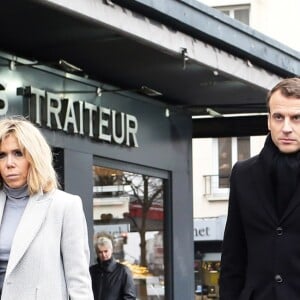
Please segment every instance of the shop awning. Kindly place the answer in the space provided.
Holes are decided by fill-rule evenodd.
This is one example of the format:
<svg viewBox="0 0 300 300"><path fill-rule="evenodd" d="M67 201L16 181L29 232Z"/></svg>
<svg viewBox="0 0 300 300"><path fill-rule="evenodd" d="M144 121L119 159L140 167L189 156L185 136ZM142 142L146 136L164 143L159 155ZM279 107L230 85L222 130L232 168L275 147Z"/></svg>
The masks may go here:
<svg viewBox="0 0 300 300"><path fill-rule="evenodd" d="M177 1L171 0L158 1L140 0L121 1L95 0L42 0L38 1L24 0L22 1L6 1L1 4L0 30L1 38L1 50L12 54L12 59L19 56L32 60L32 68L40 64L65 70L71 73L100 82L103 92L120 93L124 91L133 91L144 94L150 101L160 102L178 110L183 110L194 116L207 116L213 111L221 115L234 114L252 114L252 119L265 111L265 97L267 90L283 77L300 75L300 62L299 53L280 44L252 30L246 26L212 9L192 0ZM203 128L204 122L197 120L195 124L194 136L200 136L196 128ZM215 117L214 122L220 121Z"/></svg>

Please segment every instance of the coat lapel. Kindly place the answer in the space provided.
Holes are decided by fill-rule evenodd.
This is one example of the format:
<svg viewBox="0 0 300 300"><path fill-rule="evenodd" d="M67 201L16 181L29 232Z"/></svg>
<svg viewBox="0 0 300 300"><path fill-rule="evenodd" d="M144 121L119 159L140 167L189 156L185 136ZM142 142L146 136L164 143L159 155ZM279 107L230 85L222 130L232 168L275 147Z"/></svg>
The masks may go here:
<svg viewBox="0 0 300 300"><path fill-rule="evenodd" d="M40 193L31 197L30 197L14 236L13 242L10 254L9 261L7 268L6 275L9 275L18 263L34 239L43 223L46 217L46 216L51 198Z"/></svg>
<svg viewBox="0 0 300 300"><path fill-rule="evenodd" d="M287 207L282 216L281 221L281 222L288 217L291 213L295 211L296 207L300 205L300 185L298 184L295 192Z"/></svg>
<svg viewBox="0 0 300 300"><path fill-rule="evenodd" d="M297 187L296 191L283 214L280 220L277 215L275 202L275 198L273 195L273 190L270 178L266 172L260 164L255 164L252 169L252 175L254 179L258 192L260 202L271 219L273 221L277 224L287 218L295 209L300 203L300 183Z"/></svg>
<svg viewBox="0 0 300 300"><path fill-rule="evenodd" d="M258 164L253 165L252 171L252 175L258 192L259 201L262 205L266 212L269 216L272 221L277 223L278 219L275 205L274 201L273 191L270 177L268 175L260 163L256 163Z"/></svg>
<svg viewBox="0 0 300 300"><path fill-rule="evenodd" d="M1 225L3 213L6 199L6 195L2 192L0 190L0 223Z"/></svg>

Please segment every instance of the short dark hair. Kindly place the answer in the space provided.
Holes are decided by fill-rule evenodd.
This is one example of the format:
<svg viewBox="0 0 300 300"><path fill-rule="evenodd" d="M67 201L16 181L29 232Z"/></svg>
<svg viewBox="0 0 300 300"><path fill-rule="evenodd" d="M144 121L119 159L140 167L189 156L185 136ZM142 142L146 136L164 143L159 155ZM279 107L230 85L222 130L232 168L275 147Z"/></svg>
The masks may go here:
<svg viewBox="0 0 300 300"><path fill-rule="evenodd" d="M291 77L293 78L288 78L284 79L278 83L268 92L266 100L267 108L269 112L269 104L271 96L277 91L280 91L282 95L289 98L289 97L298 98L300 99L300 78L298 77Z"/></svg>

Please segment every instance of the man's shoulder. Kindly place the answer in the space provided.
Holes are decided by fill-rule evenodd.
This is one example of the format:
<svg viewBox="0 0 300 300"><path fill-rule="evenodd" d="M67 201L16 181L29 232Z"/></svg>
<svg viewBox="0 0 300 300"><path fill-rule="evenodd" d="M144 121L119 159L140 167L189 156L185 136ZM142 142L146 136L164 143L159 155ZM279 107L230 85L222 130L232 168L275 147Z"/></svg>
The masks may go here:
<svg viewBox="0 0 300 300"><path fill-rule="evenodd" d="M252 166L256 164L257 164L257 163L259 159L259 155L256 155L248 159L242 161L238 161L236 164L237 167L242 168L247 168Z"/></svg>
<svg viewBox="0 0 300 300"><path fill-rule="evenodd" d="M126 265L121 262L117 261L116 264L119 268L125 269L128 268Z"/></svg>
<svg viewBox="0 0 300 300"><path fill-rule="evenodd" d="M122 262L118 262L116 263L119 269L125 271L126 273L130 272L129 273L131 272L128 266L122 263Z"/></svg>
<svg viewBox="0 0 300 300"><path fill-rule="evenodd" d="M257 165L259 165L259 154L248 159L241 161L236 162L232 170L232 173L235 174L242 174L246 173L247 174L251 169L256 168Z"/></svg>

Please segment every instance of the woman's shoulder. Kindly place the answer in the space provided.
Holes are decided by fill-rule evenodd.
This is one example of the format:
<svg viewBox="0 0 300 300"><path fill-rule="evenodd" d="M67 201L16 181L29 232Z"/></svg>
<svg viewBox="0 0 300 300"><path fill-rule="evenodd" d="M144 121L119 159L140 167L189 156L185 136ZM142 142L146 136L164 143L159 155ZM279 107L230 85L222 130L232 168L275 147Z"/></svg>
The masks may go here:
<svg viewBox="0 0 300 300"><path fill-rule="evenodd" d="M53 189L51 192L47 193L50 195L48 196L57 197L59 198L60 197L66 199L77 199L81 198L77 195L61 190L56 188L57 189Z"/></svg>
<svg viewBox="0 0 300 300"><path fill-rule="evenodd" d="M52 200L53 202L62 204L67 205L73 205L77 203L80 203L81 205L81 198L77 195L69 193L59 189L55 189L45 195L48 197L52 198Z"/></svg>
<svg viewBox="0 0 300 300"><path fill-rule="evenodd" d="M83 211L83 205L80 197L79 196L68 193L61 190L53 190L53 191L43 195L45 196L43 197L49 197L50 203L50 210L53 214L59 216L57 215L65 214L69 216L73 216L73 217L81 215Z"/></svg>

